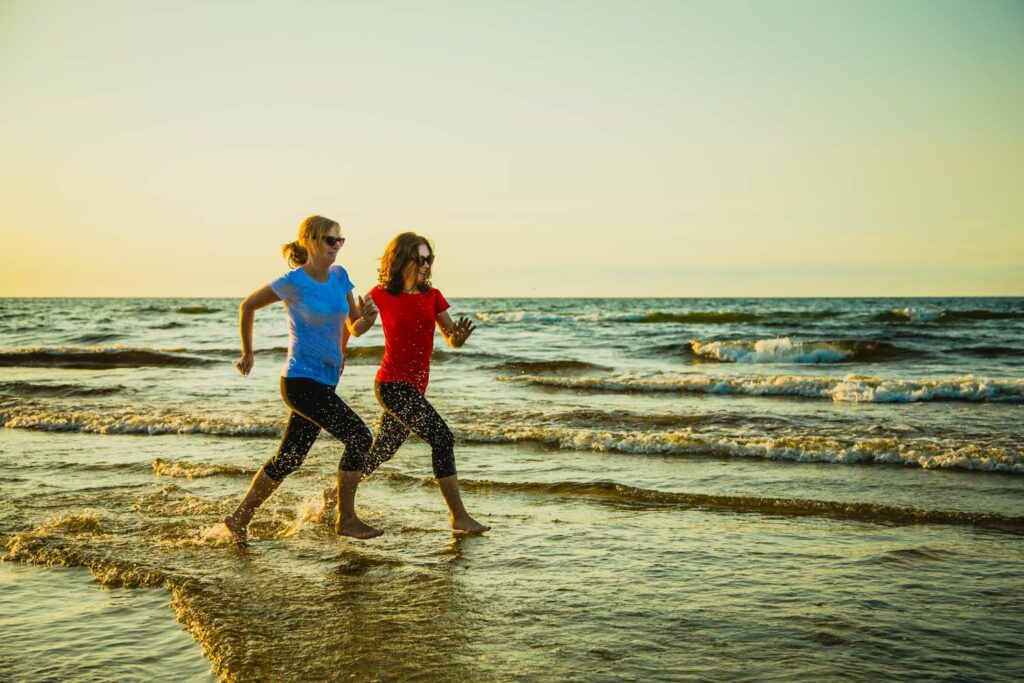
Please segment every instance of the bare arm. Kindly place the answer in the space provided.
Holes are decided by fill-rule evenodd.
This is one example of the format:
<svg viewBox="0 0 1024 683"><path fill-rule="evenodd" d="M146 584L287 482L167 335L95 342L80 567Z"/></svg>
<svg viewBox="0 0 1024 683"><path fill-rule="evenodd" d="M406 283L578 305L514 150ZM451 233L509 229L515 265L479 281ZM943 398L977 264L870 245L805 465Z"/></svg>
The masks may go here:
<svg viewBox="0 0 1024 683"><path fill-rule="evenodd" d="M241 303L239 311L239 327L241 342L242 356L235 364L236 369L243 375L248 375L254 365L253 344L253 327L256 310L281 300L279 296L267 285L253 292Z"/></svg>
<svg viewBox="0 0 1024 683"><path fill-rule="evenodd" d="M349 313L346 319L346 326L353 336L359 337L373 327L377 319L378 314L378 310L372 297L368 297L364 300L362 296L355 298L350 290L347 295L349 306Z"/></svg>
<svg viewBox="0 0 1024 683"><path fill-rule="evenodd" d="M436 316L436 323L438 328L450 346L456 348L461 347L477 327L467 317L460 317L458 321L454 323L447 311L443 311Z"/></svg>

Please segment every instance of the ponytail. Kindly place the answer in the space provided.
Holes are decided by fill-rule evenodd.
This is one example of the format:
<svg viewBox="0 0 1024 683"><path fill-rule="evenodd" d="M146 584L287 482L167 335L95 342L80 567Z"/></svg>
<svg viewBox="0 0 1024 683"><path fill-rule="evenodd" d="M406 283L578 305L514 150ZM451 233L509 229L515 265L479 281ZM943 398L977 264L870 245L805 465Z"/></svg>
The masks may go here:
<svg viewBox="0 0 1024 683"><path fill-rule="evenodd" d="M282 246L282 254L287 260L290 267L296 268L305 264L308 259L308 251L297 240L292 242L287 243Z"/></svg>
<svg viewBox="0 0 1024 683"><path fill-rule="evenodd" d="M290 267L295 268L302 266L309 260L310 254L306 245L315 244L331 231L332 227L341 227L336 221L317 215L306 217L299 226L297 240L282 245L282 254L287 260Z"/></svg>

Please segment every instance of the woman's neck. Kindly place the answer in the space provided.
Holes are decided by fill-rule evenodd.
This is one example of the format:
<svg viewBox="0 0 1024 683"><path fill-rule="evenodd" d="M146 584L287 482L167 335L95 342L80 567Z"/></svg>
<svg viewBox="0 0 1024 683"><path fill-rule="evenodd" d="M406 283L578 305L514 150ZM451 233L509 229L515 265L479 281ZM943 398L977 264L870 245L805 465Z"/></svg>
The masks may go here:
<svg viewBox="0 0 1024 683"><path fill-rule="evenodd" d="M307 274L317 281L326 281L329 276L329 270L330 264L323 264L312 260L305 262L302 267Z"/></svg>

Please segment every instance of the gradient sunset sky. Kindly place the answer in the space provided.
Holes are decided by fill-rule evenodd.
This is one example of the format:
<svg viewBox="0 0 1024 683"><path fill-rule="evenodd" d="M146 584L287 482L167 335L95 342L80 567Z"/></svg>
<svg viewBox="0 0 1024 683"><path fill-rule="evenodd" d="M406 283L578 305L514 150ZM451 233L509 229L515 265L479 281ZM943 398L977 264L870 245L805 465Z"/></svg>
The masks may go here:
<svg viewBox="0 0 1024 683"><path fill-rule="evenodd" d="M436 241L435 283L449 296L896 296L1024 294L1024 2L1012 1L482 2L191 2L2 0L0 9L0 296L243 296L287 269L278 250L305 216L316 212L339 220L348 241L340 258L361 290L372 287L377 257L394 233L412 229Z"/></svg>

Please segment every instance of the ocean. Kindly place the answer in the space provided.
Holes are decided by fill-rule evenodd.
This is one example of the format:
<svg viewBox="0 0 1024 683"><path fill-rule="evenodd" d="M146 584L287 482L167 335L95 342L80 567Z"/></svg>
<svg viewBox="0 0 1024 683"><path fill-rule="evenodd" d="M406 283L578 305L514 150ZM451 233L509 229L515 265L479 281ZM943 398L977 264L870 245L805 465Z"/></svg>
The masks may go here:
<svg viewBox="0 0 1024 683"><path fill-rule="evenodd" d="M1024 299L452 299L452 315L472 317L479 326L465 347L451 350L438 338L428 395L457 436L456 459L468 510L493 531L478 537L452 535L425 444L412 440L361 486L357 503L362 517L387 533L368 542L337 538L324 518L320 496L340 461L341 444L322 434L306 462L255 516L247 549L232 546L218 521L235 506L256 469L274 452L286 414L277 381L287 348L287 324L280 304L256 313L256 366L248 378L236 374L238 299L0 299L0 540L4 558L0 651L7 678L92 680L671 681L700 680L1021 680L1024 667ZM383 349L380 326L351 343L338 393L373 427L379 413L371 385Z"/></svg>

